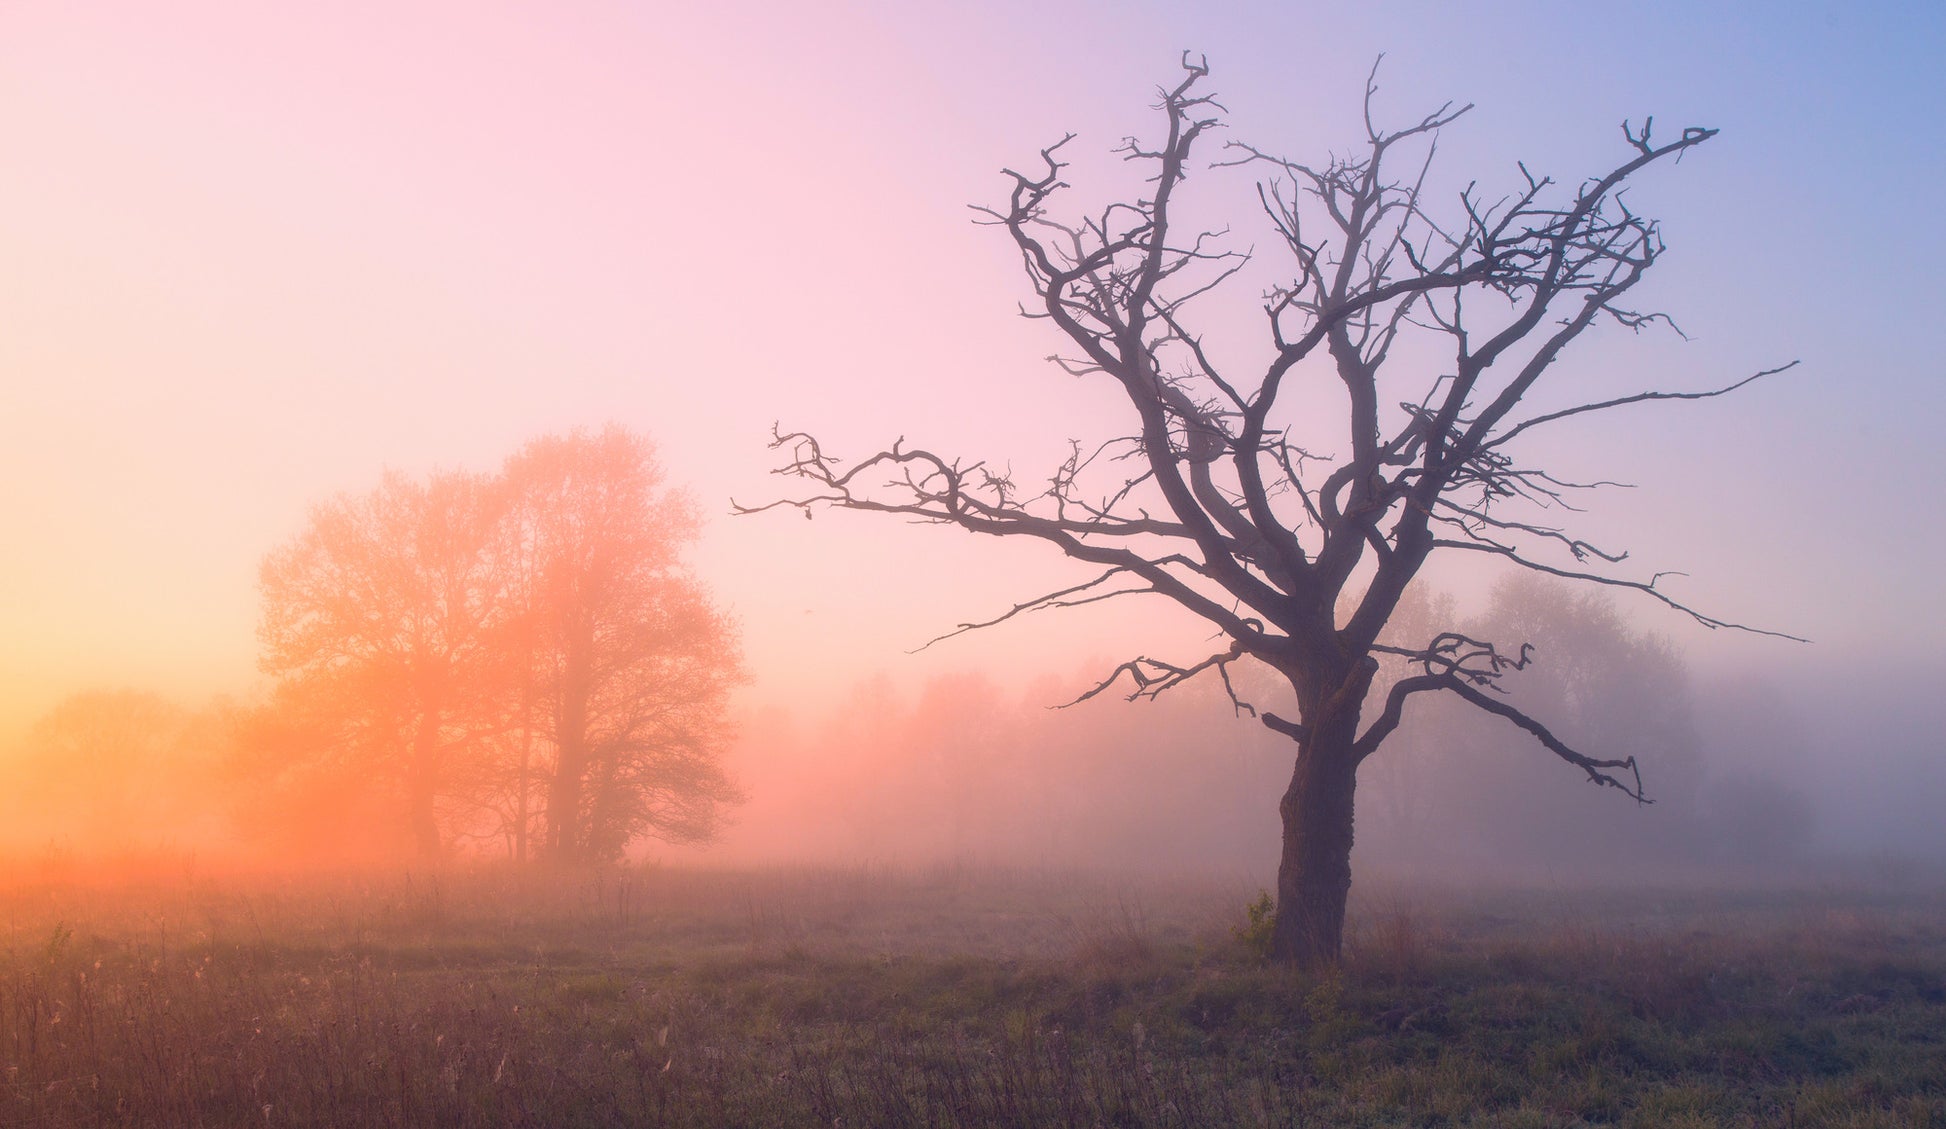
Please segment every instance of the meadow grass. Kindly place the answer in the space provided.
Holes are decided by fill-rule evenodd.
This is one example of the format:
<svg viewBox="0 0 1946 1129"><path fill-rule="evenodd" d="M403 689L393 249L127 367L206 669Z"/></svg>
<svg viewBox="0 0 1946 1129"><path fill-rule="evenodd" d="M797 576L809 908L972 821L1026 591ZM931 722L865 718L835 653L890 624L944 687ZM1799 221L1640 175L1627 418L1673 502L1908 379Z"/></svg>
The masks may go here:
<svg viewBox="0 0 1946 1129"><path fill-rule="evenodd" d="M1512 887L1454 896L1414 883L1365 882L1342 970L1312 976L1265 964L1239 936L1256 890L1242 883L952 868L864 868L727 872L646 868L574 876L487 869L369 875L97 881L20 871L0 897L0 1125L744 1126L1946 1125L1946 902L1925 887L1890 892L1859 885Z"/></svg>

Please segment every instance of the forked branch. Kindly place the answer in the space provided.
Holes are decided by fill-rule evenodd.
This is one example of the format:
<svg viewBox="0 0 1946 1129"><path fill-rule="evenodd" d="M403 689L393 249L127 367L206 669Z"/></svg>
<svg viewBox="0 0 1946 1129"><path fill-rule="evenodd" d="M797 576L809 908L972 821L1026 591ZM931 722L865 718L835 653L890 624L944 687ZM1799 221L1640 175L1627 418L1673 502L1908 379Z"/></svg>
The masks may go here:
<svg viewBox="0 0 1946 1129"><path fill-rule="evenodd" d="M1370 756L1401 723L1406 699L1421 693L1440 691L1451 692L1481 710L1505 719L1532 735L1542 746L1562 760L1583 770L1592 783L1617 789L1642 804L1653 803L1645 795L1636 758L1604 759L1585 756L1556 737L1549 728L1506 700L1490 696L1458 674L1449 671L1411 676L1393 683L1380 714L1353 747L1358 761Z"/></svg>

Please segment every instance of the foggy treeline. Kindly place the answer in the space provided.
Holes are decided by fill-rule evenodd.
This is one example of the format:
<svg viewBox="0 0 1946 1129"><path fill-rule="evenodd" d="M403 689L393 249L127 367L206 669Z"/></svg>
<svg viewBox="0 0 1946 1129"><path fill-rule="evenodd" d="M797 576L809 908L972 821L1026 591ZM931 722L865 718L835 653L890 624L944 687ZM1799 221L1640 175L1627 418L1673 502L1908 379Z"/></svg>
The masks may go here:
<svg viewBox="0 0 1946 1129"><path fill-rule="evenodd" d="M964 862L1255 873L1269 866L1277 829L1276 801L1290 775L1289 742L1235 711L1218 681L1186 685L1151 703L1103 698L1053 710L1100 674L1099 664L1013 686L976 673L941 676L908 693L883 676L866 680L818 715L763 708L741 718L735 744L711 762L709 818L724 817L721 837L692 856L736 862ZM1630 628L1607 595L1528 576L1504 581L1465 629L1482 637L1532 642L1535 661L1507 681L1515 702L1597 756L1640 758L1649 807L1590 784L1508 724L1436 698L1416 698L1399 733L1367 764L1358 800L1358 857L1406 866L1587 869L1790 863L1821 845L1813 799L1790 771L1807 760L1790 702L1758 685L1707 696L1670 644ZM414 858L406 765L354 740L323 759L317 711L335 689L296 679L257 705L221 700L195 711L137 691L80 693L47 715L8 757L7 849L86 852L162 847L274 860ZM448 784L434 798L447 855L506 859L516 848L508 817L523 810L506 781L525 781L530 851L545 843L548 774L558 755L543 722L556 713L567 663L559 654L544 663L529 656L518 669L551 671L548 681L489 682L482 702L450 698L438 726ZM408 748L424 707L387 697L383 709L323 711L337 725L392 733L392 749ZM1394 626L1402 640L1457 622L1449 596L1415 591ZM1243 675L1237 692L1259 708L1277 709L1269 681ZM722 696L705 700L710 738L723 741ZM375 505L387 491L436 489L392 480L375 495L332 503ZM1379 696L1403 668L1387 668L1372 692ZM713 667L714 685L726 692L730 668ZM726 806L739 785L747 801Z"/></svg>
<svg viewBox="0 0 1946 1129"><path fill-rule="evenodd" d="M804 723L777 712L750 720L736 761L752 792L720 850L737 859L968 861L1251 873L1268 870L1277 838L1277 802L1291 774L1289 741L1235 711L1217 680L1191 683L1151 702L1098 699L1054 710L1105 669L1098 663L1067 678L1047 676L1020 690L976 674L940 677L903 696L884 678L862 683L823 720ZM1480 637L1533 642L1536 661L1507 681L1514 701L1594 756L1640 758L1651 806L1594 786L1512 726L1453 701L1416 699L1403 726L1360 775L1357 848L1360 858L1410 866L1604 867L1790 863L1817 846L1817 822L1808 796L1786 776L1751 769L1765 751L1741 748L1720 759L1704 741L1705 730L1735 738L1751 729L1742 718L1704 724L1710 707L1670 644L1630 629L1607 595L1532 577L1514 577L1496 588L1486 610L1465 626ZM1413 593L1393 630L1419 643L1454 621L1450 598ZM1258 708L1277 709L1271 681L1242 678L1237 693ZM1783 741L1791 726L1774 711L1758 735ZM1375 697L1405 670L1382 674Z"/></svg>
<svg viewBox="0 0 1946 1129"><path fill-rule="evenodd" d="M13 853L42 852L88 856L160 849L196 852L225 849L236 841L234 734L238 715L234 704L221 699L194 711L153 693L123 689L86 691L71 696L38 720L4 759L6 783L0 787L0 848Z"/></svg>

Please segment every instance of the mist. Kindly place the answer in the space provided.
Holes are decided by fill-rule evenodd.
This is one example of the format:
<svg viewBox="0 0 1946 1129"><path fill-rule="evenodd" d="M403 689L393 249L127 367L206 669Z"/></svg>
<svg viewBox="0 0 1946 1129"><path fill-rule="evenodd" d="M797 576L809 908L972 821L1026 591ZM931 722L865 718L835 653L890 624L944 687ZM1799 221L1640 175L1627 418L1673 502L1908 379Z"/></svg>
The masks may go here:
<svg viewBox="0 0 1946 1129"><path fill-rule="evenodd" d="M1696 671L1675 645L1621 615L1615 597L1514 577L1492 591L1466 625L1535 641L1538 658L1508 689L1595 756L1637 756L1649 805L1594 786L1513 726L1436 703L1416 710L1360 774L1356 869L1453 885L1523 881L1779 880L1863 866L1890 874L1946 867L1946 839L1934 807L1946 784L1934 739L1945 719L1925 668L1846 666L1841 673ZM1235 701L1213 680L1133 703L1110 691L1076 703L1115 664L1104 655L1025 678L972 670L864 675L836 699L786 708L747 690L724 766L743 792L715 840L688 846L644 838L629 853L635 861L717 866L981 866L1209 876L1268 885L1274 871L1278 799L1289 780L1292 745L1250 714L1283 706L1269 671L1237 676ZM337 785L304 797L263 793L264 723L248 701L228 696L189 706L146 691L83 690L47 713L0 756L7 787L0 850L14 859L73 868L169 859L239 869L389 866L411 857L404 843L333 833L377 815L355 816L360 794ZM1424 617L1454 614L1452 597L1430 588L1402 613L1402 631ZM504 842L454 846L454 859L500 860Z"/></svg>
<svg viewBox="0 0 1946 1129"><path fill-rule="evenodd" d="M351 8L305 16L195 3L164 15L31 6L1 16L0 57L20 94L0 108L0 131L18 157L0 219L14 329L0 343L8 383L0 482L11 530L0 572L0 739L13 787L10 850L109 851L167 845L275 859L261 825L317 845L358 818L253 816L224 739L202 742L201 766L87 790L45 783L57 737L36 730L76 694L153 694L190 717L262 708L260 562L303 529L308 508L394 473L485 472L534 437L619 422L655 440L670 480L697 502L693 573L738 624L746 672L724 761L745 794L713 849L635 844L635 857L718 859L995 857L1064 865L1268 867L1290 752L1219 694L1188 686L1153 704L1100 700L1050 713L1129 657L1200 644L1194 630L1140 612L1011 625L907 656L931 635L1076 580L1059 562L999 542L834 515L816 522L727 517L728 503L776 497L764 443L779 418L825 429L845 454L899 434L1038 477L1105 421L1102 399L1047 364L1047 326L1015 316L1024 291L1015 249L965 210L1004 199L1006 169L1072 130L1077 173L1117 175L1116 140L1149 128L1148 105L1186 47L1208 53L1237 137L1322 154L1356 140L1371 61L1385 54L1379 110L1399 121L1456 99L1479 107L1441 139L1441 177L1577 176L1618 145L1622 120L1722 126L1723 135L1639 200L1670 238L1645 308L1670 310L1685 335L1610 328L1576 371L1591 388L1707 387L1800 357L1801 367L1732 397L1576 431L1541 453L1593 478L1622 474L1640 489L1604 495L1585 519L1648 574L1675 567L1691 605L1817 640L1724 642L1624 603L1629 632L1669 633L1688 722L1645 748L1591 711L1586 732L1640 759L1649 808L1593 788L1514 734L1417 711L1360 782L1358 865L1471 857L1482 871L1544 857L1663 866L1946 853L1929 801L1943 791L1938 747L1939 526L1911 518L1907 489L1935 484L1940 387L1926 337L1939 232L1907 223L1896 193L1859 192L1859 167L1900 185L1938 181L1936 14L1887 8L1744 15L1672 5L1647 12L1658 63L1616 68L1599 12L1523 22L1580 81L1538 97L1519 73L1477 64L1503 49L1502 26L1454 9L1147 11L1111 21L1014 5L968 12L875 5L828 15L735 4L670 12L662 21L585 5L562 17ZM780 220L776 170L797 169L791 213L829 222ZM1034 750L954 746L998 725ZM1573 633L1541 652L1535 680L1572 661ZM1283 44L1331 43L1294 79ZM1216 326L1257 333L1254 296ZM1254 200L1189 181L1250 219ZM1667 720L1637 686L1619 709ZM1855 241L1851 231L1903 231L1897 248ZM768 279L819 301L754 297ZM1455 580L1471 615L1489 599Z"/></svg>
<svg viewBox="0 0 1946 1129"><path fill-rule="evenodd" d="M1355 867L1452 883L1728 880L1779 881L1852 867L1938 869L1946 855L1932 802L1940 776L1927 742L1936 714L1913 671L1900 683L1868 670L1816 681L1816 693L1774 674L1697 673L1671 644L1622 620L1611 597L1579 595L1556 584L1516 584L1499 599L1547 622L1533 671L1510 688L1596 756L1636 755L1650 805L1595 786L1511 725L1438 706L1417 710L1361 773ZM1290 777L1291 744L1236 707L1218 683L1186 686L1155 701L1126 702L1111 693L1067 707L1114 664L1103 659L1007 684L979 672L942 673L903 687L885 674L863 679L824 708L761 711L749 719L729 760L753 797L706 855L646 849L646 857L769 863L988 864L1224 875L1269 883L1278 831L1276 804ZM1259 710L1278 708L1273 680L1240 681L1237 694ZM1562 682L1584 675L1569 704Z"/></svg>
<svg viewBox="0 0 1946 1129"><path fill-rule="evenodd" d="M1508 5L849 3L74 5L25 0L0 15L0 918L0 1122L55 1126L1122 1125L1946 1124L1937 1042L1946 1025L1946 656L1937 308L1946 227L1912 219L1946 177L1946 6Z"/></svg>

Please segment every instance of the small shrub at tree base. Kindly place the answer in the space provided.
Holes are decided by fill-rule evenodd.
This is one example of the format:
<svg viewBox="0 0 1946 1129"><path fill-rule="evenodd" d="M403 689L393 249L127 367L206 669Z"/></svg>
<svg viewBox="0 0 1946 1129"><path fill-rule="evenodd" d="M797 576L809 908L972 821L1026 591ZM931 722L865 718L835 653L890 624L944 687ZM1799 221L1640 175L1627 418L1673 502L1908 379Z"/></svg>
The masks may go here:
<svg viewBox="0 0 1946 1129"><path fill-rule="evenodd" d="M1276 916L1276 904L1269 891L1260 891L1258 898L1245 907L1246 921L1233 929L1233 936L1251 952L1260 957L1270 956Z"/></svg>

